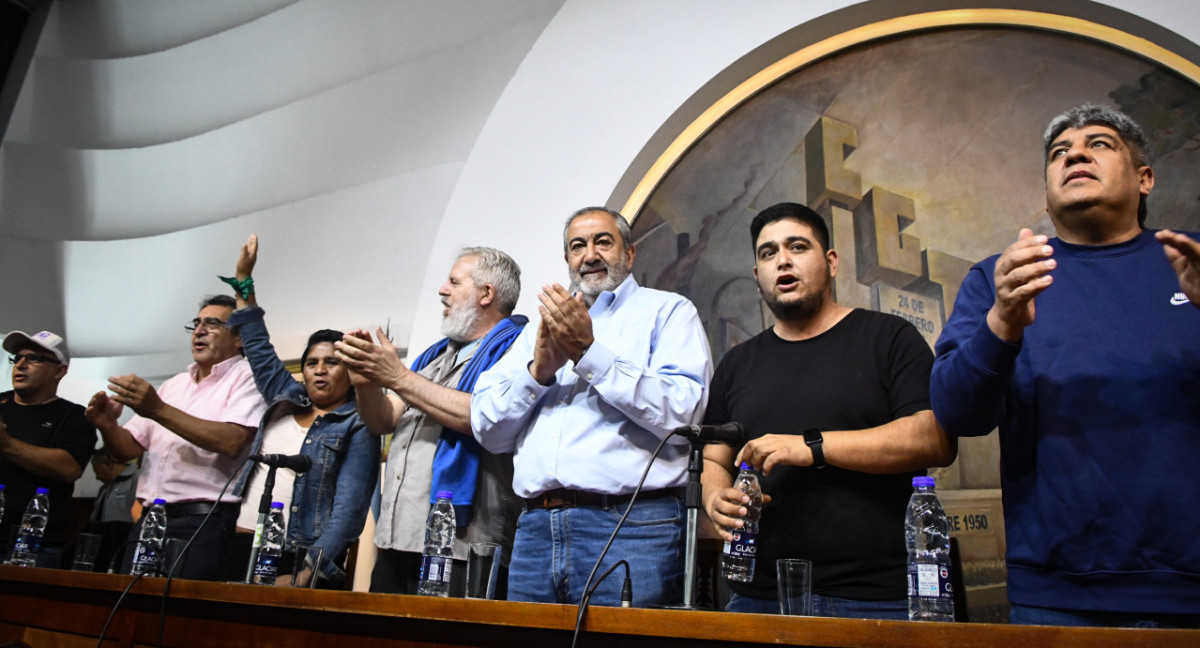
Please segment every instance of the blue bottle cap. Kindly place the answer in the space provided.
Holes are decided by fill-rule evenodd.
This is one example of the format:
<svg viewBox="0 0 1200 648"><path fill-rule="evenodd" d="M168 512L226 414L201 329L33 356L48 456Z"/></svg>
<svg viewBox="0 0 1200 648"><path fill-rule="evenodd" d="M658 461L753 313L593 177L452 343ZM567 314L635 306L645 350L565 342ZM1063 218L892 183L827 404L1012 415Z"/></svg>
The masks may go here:
<svg viewBox="0 0 1200 648"><path fill-rule="evenodd" d="M751 466L744 462L742 462L740 466L741 470L751 470Z"/></svg>
<svg viewBox="0 0 1200 648"><path fill-rule="evenodd" d="M919 476L912 479L912 483L913 487L933 487L935 484L935 480L933 477L923 476Z"/></svg>
<svg viewBox="0 0 1200 648"><path fill-rule="evenodd" d="M282 502L274 501L271 505L272 510L273 509L280 509L284 508L284 504Z"/></svg>
<svg viewBox="0 0 1200 648"><path fill-rule="evenodd" d="M453 491L437 491L436 495L436 499L452 499L453 495Z"/></svg>
<svg viewBox="0 0 1200 648"><path fill-rule="evenodd" d="M48 493L48 489L43 487L40 487L36 489L36 494L46 494Z"/></svg>
<svg viewBox="0 0 1200 648"><path fill-rule="evenodd" d="M5 486L4 484L0 484L0 491L4 490Z"/></svg>
<svg viewBox="0 0 1200 648"><path fill-rule="evenodd" d="M161 505L165 506L167 504L166 503L165 499L160 498L156 498L153 502L154 505Z"/></svg>

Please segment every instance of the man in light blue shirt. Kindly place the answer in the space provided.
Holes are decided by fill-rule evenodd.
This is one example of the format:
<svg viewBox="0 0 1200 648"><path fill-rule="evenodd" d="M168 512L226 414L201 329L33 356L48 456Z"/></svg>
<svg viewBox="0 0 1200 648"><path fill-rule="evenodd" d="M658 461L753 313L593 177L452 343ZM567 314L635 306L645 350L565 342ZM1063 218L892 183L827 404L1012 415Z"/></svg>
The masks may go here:
<svg viewBox="0 0 1200 648"><path fill-rule="evenodd" d="M677 427L701 421L713 366L706 336L694 305L679 295L640 287L630 274L635 252L628 223L620 214L600 207L579 209L568 219L564 232L565 255L572 284L570 291L557 284L542 287L539 327L528 327L503 359L479 379L471 403L472 429L483 447L493 453L514 452L514 491L527 501L515 538L509 576L509 600L578 604L592 567L624 511L657 446ZM681 601L684 554L684 492L689 444L681 438L671 438L652 465L636 503L598 573L621 560L629 561L636 606L675 603ZM622 578L615 574L598 586L591 601L601 605L619 605Z"/></svg>

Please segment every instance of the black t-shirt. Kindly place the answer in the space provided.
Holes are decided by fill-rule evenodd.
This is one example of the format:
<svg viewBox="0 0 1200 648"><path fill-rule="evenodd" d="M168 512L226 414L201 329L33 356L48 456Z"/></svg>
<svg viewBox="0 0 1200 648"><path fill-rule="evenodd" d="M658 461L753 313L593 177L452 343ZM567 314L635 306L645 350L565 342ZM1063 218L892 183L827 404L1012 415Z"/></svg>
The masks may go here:
<svg viewBox="0 0 1200 648"><path fill-rule="evenodd" d="M12 391L0 394L0 414L11 437L36 446L66 450L85 469L96 444L97 434L95 427L86 420L82 406L60 398L44 404L27 406L16 403ZM0 527L0 546L7 543L11 527L19 524L27 504L39 486L49 489L50 513L42 544L49 546L61 546L65 539L71 511L74 483L54 480L32 474L6 456L0 456L0 483L5 485L5 511Z"/></svg>
<svg viewBox="0 0 1200 648"><path fill-rule="evenodd" d="M929 383L933 356L926 342L908 322L891 315L856 309L824 334L799 342L784 341L771 328L727 352L715 372L704 422L714 424L736 421L745 425L751 439L768 434L801 434L805 429L856 430L878 426L929 408ZM769 476L760 476L763 491L773 497L761 516L755 577L751 583L729 582L736 593L757 598L776 598L775 559L800 558L813 561L813 593L858 600L896 600L906 597L906 553L903 523L915 473L873 475L829 466L819 469L776 465Z"/></svg>

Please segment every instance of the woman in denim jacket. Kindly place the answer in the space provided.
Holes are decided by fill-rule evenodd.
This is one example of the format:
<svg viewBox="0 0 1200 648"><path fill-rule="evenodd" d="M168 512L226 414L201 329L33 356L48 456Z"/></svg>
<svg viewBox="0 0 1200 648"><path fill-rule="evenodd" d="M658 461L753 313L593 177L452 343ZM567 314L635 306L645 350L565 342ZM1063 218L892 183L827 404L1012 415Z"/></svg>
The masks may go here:
<svg viewBox="0 0 1200 648"><path fill-rule="evenodd" d="M229 318L228 327L239 327L244 353L250 364L257 387L269 405L252 445L251 453L303 454L312 460L312 469L298 476L288 469L278 468L273 500L286 502L287 482L292 479L290 504L285 507L288 546L312 545L324 551L320 577L329 586L340 587L346 575L340 566L349 545L361 534L376 482L380 461L379 439L368 432L357 411L350 373L334 355L333 342L341 340L341 332L325 330L312 334L301 360L304 383L297 382L276 354L263 319L264 311L257 306L251 283L247 282L256 260L257 240L253 234L242 249L237 268L238 310ZM252 462L237 479L235 493L244 498L238 528L252 530L258 518L259 501L267 468ZM245 570L247 553L232 551L243 559L240 568Z"/></svg>

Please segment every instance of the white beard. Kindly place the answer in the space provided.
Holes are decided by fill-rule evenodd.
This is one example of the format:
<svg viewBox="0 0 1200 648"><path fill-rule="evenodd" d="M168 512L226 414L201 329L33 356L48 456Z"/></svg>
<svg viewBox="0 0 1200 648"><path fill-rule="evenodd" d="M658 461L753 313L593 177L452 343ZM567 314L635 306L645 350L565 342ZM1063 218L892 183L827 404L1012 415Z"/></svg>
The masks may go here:
<svg viewBox="0 0 1200 648"><path fill-rule="evenodd" d="M569 270L570 288L572 292L579 292L583 294L586 303L591 306L599 295L606 291L614 291L631 274L630 259L627 253L619 265L610 265L602 259L588 267L580 266L579 270ZM582 275L583 270L596 268L596 267L604 267L608 270L603 280L585 280Z"/></svg>
<svg viewBox="0 0 1200 648"><path fill-rule="evenodd" d="M481 314L474 303L463 301L451 306L449 311L443 319L441 326L441 331L444 336L455 342L462 343L469 342L481 318Z"/></svg>

